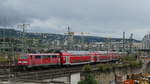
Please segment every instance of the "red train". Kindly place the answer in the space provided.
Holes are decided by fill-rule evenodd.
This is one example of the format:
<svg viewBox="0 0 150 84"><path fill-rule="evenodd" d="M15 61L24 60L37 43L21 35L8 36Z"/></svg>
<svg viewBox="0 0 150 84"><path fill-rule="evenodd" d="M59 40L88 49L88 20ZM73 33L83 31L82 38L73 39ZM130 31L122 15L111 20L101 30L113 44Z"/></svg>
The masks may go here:
<svg viewBox="0 0 150 84"><path fill-rule="evenodd" d="M90 63L103 62L107 62L112 61L119 60L121 55L119 53L115 52L98 51L62 51L64 52L54 53L47 53L31 54L27 54L19 57L18 60L18 66L32 67L39 66L43 66L60 65L74 65L85 64Z"/></svg>

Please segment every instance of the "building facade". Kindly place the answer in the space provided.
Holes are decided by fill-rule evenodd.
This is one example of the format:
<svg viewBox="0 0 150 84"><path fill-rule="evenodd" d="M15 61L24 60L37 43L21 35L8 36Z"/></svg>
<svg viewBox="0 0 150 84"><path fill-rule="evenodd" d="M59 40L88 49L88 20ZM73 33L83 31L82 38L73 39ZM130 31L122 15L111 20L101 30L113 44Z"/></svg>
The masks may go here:
<svg viewBox="0 0 150 84"><path fill-rule="evenodd" d="M150 49L150 34L147 34L147 36L146 34L142 40L142 49Z"/></svg>

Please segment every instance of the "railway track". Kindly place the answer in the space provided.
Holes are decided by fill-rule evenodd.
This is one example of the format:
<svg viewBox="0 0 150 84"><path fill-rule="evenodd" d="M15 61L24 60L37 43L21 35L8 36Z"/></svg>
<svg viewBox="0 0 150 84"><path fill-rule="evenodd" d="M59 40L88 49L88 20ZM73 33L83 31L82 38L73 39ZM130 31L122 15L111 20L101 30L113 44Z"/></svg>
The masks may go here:
<svg viewBox="0 0 150 84"><path fill-rule="evenodd" d="M0 73L0 80L6 80L10 79L14 78L12 79L23 80L40 80L51 79L59 77L68 76L72 73L81 72L82 72L82 69L83 65L81 66L68 67L58 68L50 69L38 70L24 71L18 71L20 72L16 71L8 71L2 70L2 73Z"/></svg>
<svg viewBox="0 0 150 84"><path fill-rule="evenodd" d="M16 80L32 80L30 81L35 80L33 81L39 80L37 81L42 80L40 81L47 79L51 79L59 77L69 76L70 74L79 72L83 72L83 69L82 69L84 65L78 65L80 66L75 65L77 66L63 67L59 68L61 67L50 67L46 69L40 69L36 70L32 69L34 70L22 71L10 70L10 68L4 69L0 69L0 80L7 80L11 79ZM97 64L93 64L91 65L94 70L96 66L96 65ZM12 66L13 67L12 69L16 67Z"/></svg>

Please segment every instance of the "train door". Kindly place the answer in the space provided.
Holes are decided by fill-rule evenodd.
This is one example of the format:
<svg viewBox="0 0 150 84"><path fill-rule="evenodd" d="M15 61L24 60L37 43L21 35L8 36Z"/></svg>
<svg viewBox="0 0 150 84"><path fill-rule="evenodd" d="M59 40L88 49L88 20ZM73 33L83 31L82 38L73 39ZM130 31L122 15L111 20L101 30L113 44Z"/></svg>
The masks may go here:
<svg viewBox="0 0 150 84"><path fill-rule="evenodd" d="M97 54L95 54L94 58L94 62L99 62L99 55Z"/></svg>
<svg viewBox="0 0 150 84"><path fill-rule="evenodd" d="M94 57L94 62L98 62L99 60L98 59L98 55L95 53L93 57Z"/></svg>
<svg viewBox="0 0 150 84"><path fill-rule="evenodd" d="M90 53L91 61L92 62L97 62L97 54L96 53L92 53L91 55Z"/></svg>
<svg viewBox="0 0 150 84"><path fill-rule="evenodd" d="M30 60L29 61L31 66L34 65L35 65L35 56L33 55L28 56L30 57Z"/></svg>
<svg viewBox="0 0 150 84"><path fill-rule="evenodd" d="M91 62L94 62L95 58L95 57L92 53L91 55Z"/></svg>
<svg viewBox="0 0 150 84"><path fill-rule="evenodd" d="M66 57L66 64L70 64L70 56L66 56L65 59Z"/></svg>
<svg viewBox="0 0 150 84"><path fill-rule="evenodd" d="M32 59L34 59L32 55L30 55L30 64L33 65L34 64L34 60Z"/></svg>

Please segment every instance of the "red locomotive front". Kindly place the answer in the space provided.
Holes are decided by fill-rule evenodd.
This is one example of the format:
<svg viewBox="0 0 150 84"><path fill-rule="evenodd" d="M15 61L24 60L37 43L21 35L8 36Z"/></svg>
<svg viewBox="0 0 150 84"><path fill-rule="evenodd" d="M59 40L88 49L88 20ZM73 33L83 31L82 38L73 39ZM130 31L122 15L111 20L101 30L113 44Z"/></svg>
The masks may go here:
<svg viewBox="0 0 150 84"><path fill-rule="evenodd" d="M31 61L29 60L31 60L28 54L20 56L18 58L18 65L21 66L27 66L31 64Z"/></svg>
<svg viewBox="0 0 150 84"><path fill-rule="evenodd" d="M39 53L41 54L27 54L19 57L18 62L18 66L35 67L33 66L46 66L53 65L57 65L61 63L60 60L60 55L57 53L51 53L43 54Z"/></svg>

